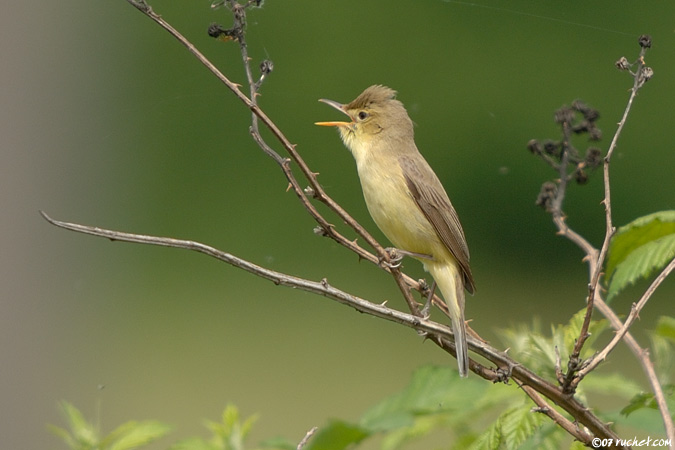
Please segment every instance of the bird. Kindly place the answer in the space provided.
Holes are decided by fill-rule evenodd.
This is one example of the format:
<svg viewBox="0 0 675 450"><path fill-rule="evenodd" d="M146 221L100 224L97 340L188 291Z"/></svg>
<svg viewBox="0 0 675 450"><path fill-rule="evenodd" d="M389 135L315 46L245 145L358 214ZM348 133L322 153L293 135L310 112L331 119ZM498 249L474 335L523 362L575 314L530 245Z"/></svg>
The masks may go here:
<svg viewBox="0 0 675 450"><path fill-rule="evenodd" d="M377 226L400 253L418 259L434 279L433 291L437 285L449 310L460 377L468 377L469 361L465 317L465 290L471 294L475 293L475 284L470 265L470 256L464 232L457 213L439 179L415 145L413 124L402 102L396 99L397 91L382 85L374 85L367 88L355 99L345 104L325 99L318 100L348 115L350 121L316 122L316 125L336 127L343 142L354 157L367 209Z"/></svg>

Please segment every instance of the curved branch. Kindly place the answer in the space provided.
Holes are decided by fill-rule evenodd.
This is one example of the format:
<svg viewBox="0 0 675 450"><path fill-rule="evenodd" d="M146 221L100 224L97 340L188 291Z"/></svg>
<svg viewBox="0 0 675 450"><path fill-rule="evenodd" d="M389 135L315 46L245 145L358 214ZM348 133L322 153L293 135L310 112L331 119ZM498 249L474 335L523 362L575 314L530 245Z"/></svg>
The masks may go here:
<svg viewBox="0 0 675 450"><path fill-rule="evenodd" d="M403 325L430 337L433 342L448 353L455 355L453 335L448 326L374 303L330 285L326 279L317 282L268 269L212 247L195 241L128 233L55 220L41 211L42 216L50 223L58 227L77 232L119 241L185 249L199 252L207 255L280 285L302 290L320 295L351 307L360 312ZM496 370L483 366L474 360L470 360L470 367L473 372L487 380L495 382L506 381L509 377L513 378L538 405L552 410L552 406L547 405L538 393L546 397L569 413L578 422L584 425L597 437L618 442L618 438L607 425L589 411L586 407L571 396L564 394L562 390L524 367L501 351L479 340L470 338L468 344L471 351L483 357L501 369ZM558 413L550 411L546 414L567 430L570 422ZM575 437L590 446L591 437L583 433L574 433Z"/></svg>
<svg viewBox="0 0 675 450"><path fill-rule="evenodd" d="M303 205L319 225L320 231L374 264L389 260L389 256L378 242L340 206L326 194L316 177L287 138L257 104L256 95L264 76L254 83L252 77L242 28L236 36L241 48L251 95L251 99L242 93L239 85L229 80L185 38L151 9L144 0L126 0L166 30L180 42L223 83L227 86L252 113L251 134L260 147L279 164L291 187ZM412 314L408 314L373 303L330 286L325 279L318 282L296 277L267 269L198 242L126 233L53 220L42 212L46 220L59 227L116 240L188 249L203 253L272 281L276 284L301 289L321 295L352 307L359 311L401 324L433 337L432 341L448 352L454 354L452 335L448 327L419 317L418 307L410 295L410 287L422 291L424 287L396 269L385 269L392 273L409 305ZM498 370L485 367L474 360L470 362L471 370L483 378L494 381L505 381L510 377L514 379L542 410L558 424L586 444L590 446L590 436L586 433L572 431L571 422L548 406L541 396L546 397L566 411L578 422L586 427L596 436L618 442L617 437L610 428L574 398L517 363L502 352L477 339L469 339L469 346L472 352L483 357L497 366ZM312 205L311 198L321 201L371 246L377 255L369 252L340 234ZM268 128L291 158L283 158L262 139L258 130L258 120ZM309 188L302 189L290 167L291 161L295 162L309 183ZM233 10L237 8L241 28L245 23L245 7L232 0L227 0ZM588 301L595 299L597 295L592 295ZM628 332L623 339L631 337ZM439 305L444 304L436 298Z"/></svg>
<svg viewBox="0 0 675 450"><path fill-rule="evenodd" d="M642 35L640 39L641 50L636 63L638 67L633 76L634 80L630 95L603 162L603 172L605 219L606 228L602 246L598 249L568 226L561 208L562 198L556 197L557 201L551 211L558 233L577 245L584 253L589 266L589 294L587 300L587 311L579 338L576 343L570 361L573 366L568 373L562 388L572 393L583 378L601 363L622 339L640 363L652 388L658 408L662 417L666 433L671 442L671 448L675 450L675 425L672 420L663 390L657 377L653 362L649 359L649 352L642 348L628 330L638 316L640 311L660 284L675 268L675 260L670 263L652 283L637 304L633 305L626 320L623 324L614 311L602 298L599 284L611 240L615 232L612 216L610 173L610 162L620 136L625 125L638 91L652 75L651 70L645 66L644 57L651 44L649 36ZM601 351L585 362L579 362L578 357L586 337L593 308L598 309L609 322L616 332L615 336ZM616 65L621 69L628 69L621 60ZM562 165L561 179L565 179L564 165ZM564 188L562 194L563 198L565 194Z"/></svg>
<svg viewBox="0 0 675 450"><path fill-rule="evenodd" d="M257 93L251 72L243 32L238 36L248 80L251 85L251 99L242 93L238 84L231 81L186 38L150 8L144 0L126 0L167 31L183 45L187 48L189 52L235 94L238 99L253 113L251 132L254 138L261 148L281 166L294 191L304 205L322 228L325 234L355 252L361 257L377 264L392 274L410 309L415 315L420 316L419 308L409 292L411 288L423 292L422 286L408 277L403 276L398 268L383 267L380 262L384 261L389 262L389 255L384 249L353 217L328 195L318 181L316 176L297 151L295 146L257 104L255 97ZM265 125L288 153L291 158L298 166L310 185L312 196L323 203L372 247L379 256L374 259L366 255L367 252L335 231L334 227L321 217L316 209L310 210L311 205L297 182L294 182L292 173L289 168L284 168L285 160L268 145L263 140L259 133L257 118ZM237 4L236 8L240 23L235 23L235 27L245 25L245 11L243 6ZM434 302L437 306L445 303L435 295Z"/></svg>

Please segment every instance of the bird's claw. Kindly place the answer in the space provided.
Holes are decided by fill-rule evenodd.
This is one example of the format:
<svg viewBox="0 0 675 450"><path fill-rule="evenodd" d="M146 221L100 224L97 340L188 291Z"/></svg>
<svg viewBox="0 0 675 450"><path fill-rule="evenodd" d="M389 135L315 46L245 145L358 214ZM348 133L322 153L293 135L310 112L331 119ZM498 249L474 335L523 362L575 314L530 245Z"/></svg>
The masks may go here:
<svg viewBox="0 0 675 450"><path fill-rule="evenodd" d="M427 320L428 320L430 316L431 302L430 300L427 300L424 305L420 312L422 319Z"/></svg>
<svg viewBox="0 0 675 450"><path fill-rule="evenodd" d="M430 311L432 303L432 300L434 296L435 292L437 286L434 280L431 287L427 287L426 290L428 293L426 301L423 307L420 312L425 320L430 317Z"/></svg>
<svg viewBox="0 0 675 450"><path fill-rule="evenodd" d="M403 258L403 256L397 249L392 247L384 248L384 250L387 254L389 258L389 261L382 260L381 262L383 265L391 269L399 268L401 266L401 262Z"/></svg>

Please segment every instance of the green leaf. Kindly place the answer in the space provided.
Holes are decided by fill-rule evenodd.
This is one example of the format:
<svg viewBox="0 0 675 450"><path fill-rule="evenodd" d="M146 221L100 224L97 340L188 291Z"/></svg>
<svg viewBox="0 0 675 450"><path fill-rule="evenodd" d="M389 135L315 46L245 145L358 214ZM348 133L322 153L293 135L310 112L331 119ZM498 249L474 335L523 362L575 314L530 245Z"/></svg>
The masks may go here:
<svg viewBox="0 0 675 450"><path fill-rule="evenodd" d="M59 437L60 437L69 448L75 448L76 444L73 438L69 432L65 429L49 424L48 423L47 427L50 432Z"/></svg>
<svg viewBox="0 0 675 450"><path fill-rule="evenodd" d="M80 411L70 403L64 401L60 404L62 412L67 420L70 431L70 440L65 437L68 432L65 430L59 434L71 448L84 449L94 448L98 442L98 434L93 424L86 421Z"/></svg>
<svg viewBox="0 0 675 450"><path fill-rule="evenodd" d="M220 450L217 446L204 440L204 439L197 437L194 437L181 440L170 447L170 450Z"/></svg>
<svg viewBox="0 0 675 450"><path fill-rule="evenodd" d="M587 448L584 444L579 441L574 441L570 446L570 450L587 450Z"/></svg>
<svg viewBox="0 0 675 450"><path fill-rule="evenodd" d="M615 372L604 373L595 370L591 375L587 376L579 386L584 392L596 394L601 394L611 396L616 399L628 399L635 395L635 393L641 391L641 386L634 381L625 377L625 376Z"/></svg>
<svg viewBox="0 0 675 450"><path fill-rule="evenodd" d="M436 429L441 428L447 428L447 414L434 414L432 415L426 415L415 418L414 423L409 426L387 432L382 439L381 450L393 450L403 448L405 443L419 439Z"/></svg>
<svg viewBox="0 0 675 450"><path fill-rule="evenodd" d="M387 398L367 411L360 420L360 425L372 432L383 431L409 426L413 424L415 416L423 414L435 414L440 412L457 411L479 399L485 390L485 383L472 378L461 379L455 370L448 367L426 366L415 371L411 380L404 390Z"/></svg>
<svg viewBox="0 0 675 450"><path fill-rule="evenodd" d="M675 211L663 211L639 218L617 230L611 241L606 271L606 280L609 284L608 300L610 299L626 287L634 283L638 278L648 278L653 271L666 265L675 255Z"/></svg>
<svg viewBox="0 0 675 450"><path fill-rule="evenodd" d="M621 415L627 416L636 411L644 408L657 409L656 402L653 393L639 393L634 396L631 400L628 405L621 410Z"/></svg>
<svg viewBox="0 0 675 450"><path fill-rule="evenodd" d="M675 345L675 318L667 316L661 316L658 321L655 331L654 330L655 335L659 336L669 341Z"/></svg>
<svg viewBox="0 0 675 450"><path fill-rule="evenodd" d="M292 442L285 438L276 437L265 440L261 442L259 446L264 449L285 450L296 450L298 443L296 442Z"/></svg>
<svg viewBox="0 0 675 450"><path fill-rule="evenodd" d="M675 318L666 316L660 316L657 322L656 328L650 336L651 342L651 352L657 373L657 377L662 385L675 382Z"/></svg>
<svg viewBox="0 0 675 450"><path fill-rule="evenodd" d="M544 421L541 427L520 446L520 450L558 450L563 448L562 442L569 436L557 425L550 421Z"/></svg>
<svg viewBox="0 0 675 450"><path fill-rule="evenodd" d="M317 433L311 438L306 448L308 450L342 450L360 442L371 434L368 431L357 425L337 420L332 420L325 426L321 427Z"/></svg>
<svg viewBox="0 0 675 450"><path fill-rule="evenodd" d="M473 444L469 449L476 450L491 450L500 448L504 448L508 450L517 449L539 429L544 420L544 415L538 413L532 412L531 405L524 405L509 409L499 416L499 417Z"/></svg>
<svg viewBox="0 0 675 450"><path fill-rule="evenodd" d="M164 436L171 430L171 427L158 421L144 421L142 422L127 422L119 427L110 434L119 435L109 448L111 450L131 450L155 441Z"/></svg>

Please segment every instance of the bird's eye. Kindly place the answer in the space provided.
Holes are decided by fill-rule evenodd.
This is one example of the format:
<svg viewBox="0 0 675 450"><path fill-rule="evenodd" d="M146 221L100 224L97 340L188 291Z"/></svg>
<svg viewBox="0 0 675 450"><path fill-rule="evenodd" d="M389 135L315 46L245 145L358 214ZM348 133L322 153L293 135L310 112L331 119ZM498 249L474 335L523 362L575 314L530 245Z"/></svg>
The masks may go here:
<svg viewBox="0 0 675 450"><path fill-rule="evenodd" d="M364 111L360 111L358 114L359 121L360 120L364 120L368 117L368 113Z"/></svg>

